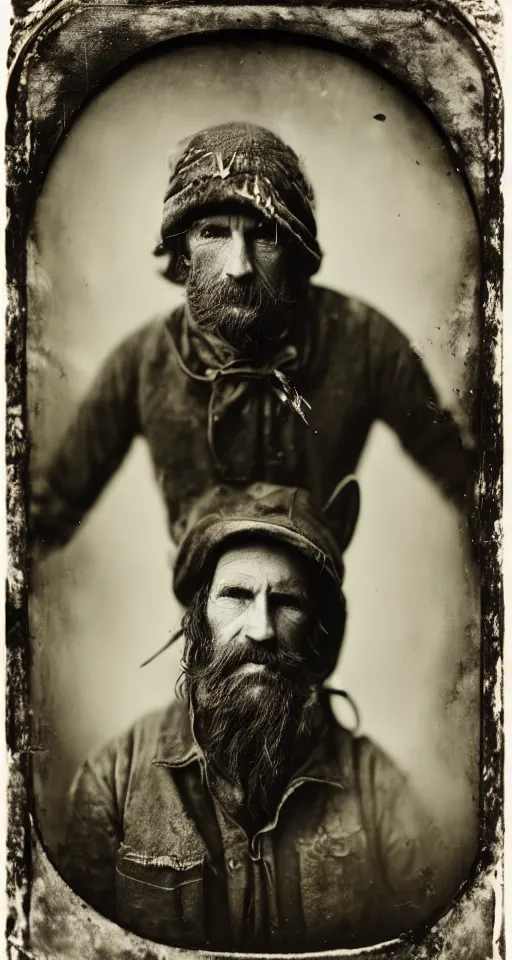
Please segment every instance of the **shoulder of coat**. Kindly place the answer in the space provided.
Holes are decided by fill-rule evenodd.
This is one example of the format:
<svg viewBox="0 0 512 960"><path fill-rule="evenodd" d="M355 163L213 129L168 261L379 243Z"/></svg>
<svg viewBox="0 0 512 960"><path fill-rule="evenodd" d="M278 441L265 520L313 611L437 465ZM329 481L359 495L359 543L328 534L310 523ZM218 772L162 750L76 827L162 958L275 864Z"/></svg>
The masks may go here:
<svg viewBox="0 0 512 960"><path fill-rule="evenodd" d="M359 298L324 287L312 285L311 290L313 301L313 310L319 329L329 337L339 334L355 334L358 330L366 331L369 325L376 322L386 324L386 319L376 308Z"/></svg>

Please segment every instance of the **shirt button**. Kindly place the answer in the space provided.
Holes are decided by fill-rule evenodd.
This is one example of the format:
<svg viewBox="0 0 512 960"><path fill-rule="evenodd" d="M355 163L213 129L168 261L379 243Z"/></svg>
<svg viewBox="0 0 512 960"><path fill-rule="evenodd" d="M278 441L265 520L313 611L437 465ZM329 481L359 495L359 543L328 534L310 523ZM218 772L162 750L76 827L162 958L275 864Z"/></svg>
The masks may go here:
<svg viewBox="0 0 512 960"><path fill-rule="evenodd" d="M239 870L242 865L240 860L234 859L230 859L228 863L228 866L231 871L235 871Z"/></svg>

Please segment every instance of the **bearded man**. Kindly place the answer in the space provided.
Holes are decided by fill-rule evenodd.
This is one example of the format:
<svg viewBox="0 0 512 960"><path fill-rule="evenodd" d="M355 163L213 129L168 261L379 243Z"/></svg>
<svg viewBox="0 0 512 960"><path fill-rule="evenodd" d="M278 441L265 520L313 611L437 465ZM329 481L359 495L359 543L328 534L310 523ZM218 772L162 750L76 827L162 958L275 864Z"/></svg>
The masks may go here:
<svg viewBox="0 0 512 960"><path fill-rule="evenodd" d="M356 468L372 424L380 418L395 431L405 449L450 498L464 508L471 485L468 458L453 418L441 408L426 371L405 337L375 310L356 300L310 283L323 258L316 236L313 191L295 153L270 131L244 123L232 123L205 129L180 145L172 166L157 254L169 258L163 274L173 283L185 285L185 303L168 316L160 317L129 336L107 360L56 449L32 484L31 527L33 537L46 550L66 542L119 466L137 434L146 439L167 507L171 537L179 542L191 502L220 481L239 485L260 481L307 487L323 505L339 479Z"/></svg>
<svg viewBox="0 0 512 960"><path fill-rule="evenodd" d="M389 939L426 922L447 899L442 869L436 865L437 837L397 767L374 743L339 726L328 707L329 692L321 686L336 662L345 625L342 550L351 538L358 511L358 484L349 478L332 505L329 523L305 491L258 483L241 492L222 486L203 496L193 510L175 565L175 592L185 606L183 674L179 686L182 699L136 723L132 729L89 758L75 779L62 871L69 884L96 909L142 937L182 947L291 952L359 946Z"/></svg>

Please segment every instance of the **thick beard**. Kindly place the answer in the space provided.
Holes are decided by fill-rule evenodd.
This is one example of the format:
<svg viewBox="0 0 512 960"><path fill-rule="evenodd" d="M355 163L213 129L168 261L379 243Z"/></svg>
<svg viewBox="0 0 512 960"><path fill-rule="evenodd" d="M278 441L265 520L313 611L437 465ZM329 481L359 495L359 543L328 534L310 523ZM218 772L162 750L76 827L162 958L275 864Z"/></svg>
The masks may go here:
<svg viewBox="0 0 512 960"><path fill-rule="evenodd" d="M314 685L301 657L269 651L260 644L244 644L234 649L226 647L219 654L213 652L210 632L205 618L189 609L185 624L186 648L181 688L190 697L195 713L196 734L208 764L213 764L229 781L242 787L248 812L255 818L272 815L281 791L300 749L311 737L317 715L318 687ZM249 662L265 664L266 668L262 674L237 673L237 667Z"/></svg>
<svg viewBox="0 0 512 960"><path fill-rule="evenodd" d="M191 268L186 288L187 300L193 319L202 332L219 337L237 352L249 351L256 352L265 344L278 340L289 327L294 308L299 297L298 286L289 279L283 281L278 288L273 287L261 273L240 280L226 279L212 279Z"/></svg>

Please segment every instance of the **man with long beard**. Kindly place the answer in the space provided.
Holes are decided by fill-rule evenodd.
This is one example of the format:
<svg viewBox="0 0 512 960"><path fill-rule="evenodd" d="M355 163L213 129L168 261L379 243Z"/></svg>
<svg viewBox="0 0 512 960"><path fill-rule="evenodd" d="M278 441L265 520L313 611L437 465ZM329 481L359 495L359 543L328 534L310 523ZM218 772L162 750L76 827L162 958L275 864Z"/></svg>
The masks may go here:
<svg viewBox="0 0 512 960"><path fill-rule="evenodd" d="M33 538L44 551L66 542L119 466L137 434L146 439L167 507L171 537L179 541L191 502L218 482L245 484L255 481L301 485L323 505L342 476L355 470L373 423L380 418L395 431L405 449L451 499L465 509L472 488L470 464L452 416L442 410L425 369L405 337L375 310L357 300L309 283L323 259L316 235L313 191L295 153L270 131L244 123L233 123L205 129L180 146L173 162L157 254L169 258L163 273L171 282L185 285L185 303L168 316L158 318L129 336L107 360L61 441L33 482L30 526Z"/></svg>
<svg viewBox="0 0 512 960"><path fill-rule="evenodd" d="M352 536L358 509L358 484L349 478L330 508L329 524L305 491L257 483L241 493L221 486L202 497L192 511L175 567L175 592L187 608L182 625L185 641L179 699L168 708L145 718L86 762L75 780L62 872L72 887L97 910L141 936L164 943L190 947L255 951L302 951L359 946L391 938L424 924L447 899L444 870L438 866L436 833L414 799L407 782L389 758L366 737L357 737L337 723L329 708L329 693L322 685L337 660L345 625L342 552Z"/></svg>

